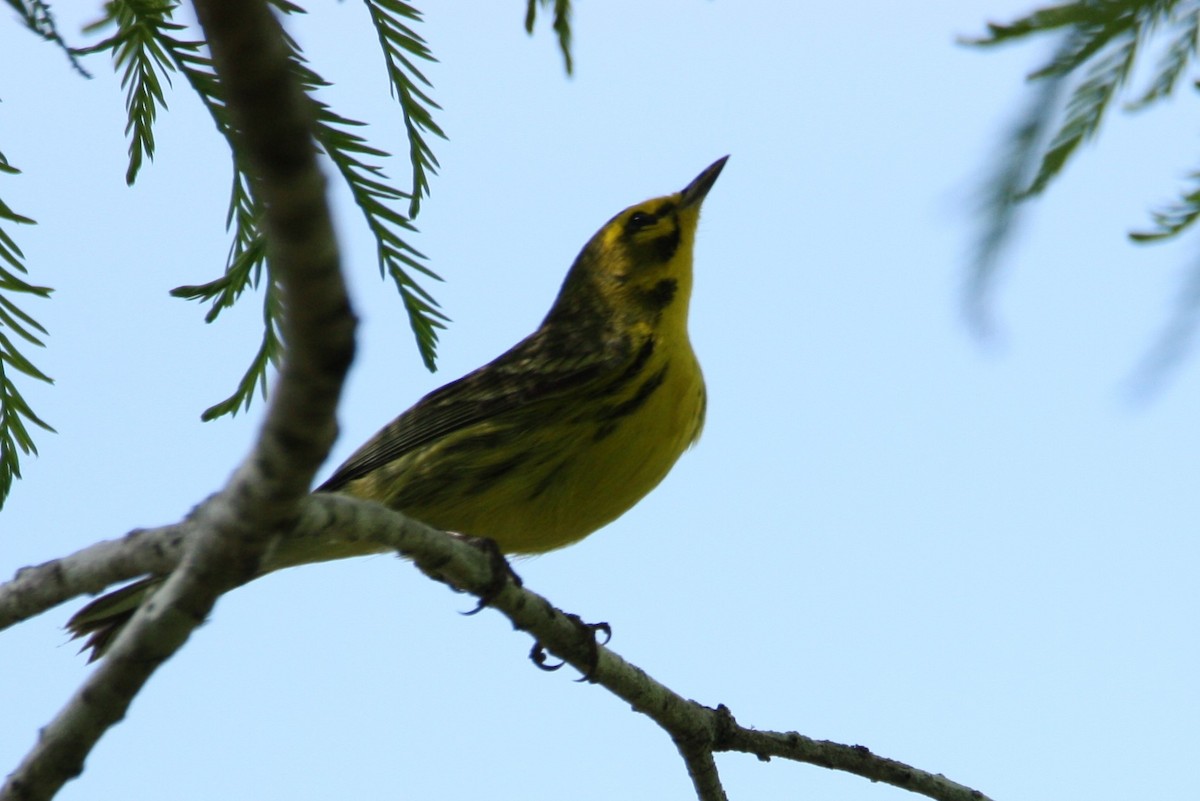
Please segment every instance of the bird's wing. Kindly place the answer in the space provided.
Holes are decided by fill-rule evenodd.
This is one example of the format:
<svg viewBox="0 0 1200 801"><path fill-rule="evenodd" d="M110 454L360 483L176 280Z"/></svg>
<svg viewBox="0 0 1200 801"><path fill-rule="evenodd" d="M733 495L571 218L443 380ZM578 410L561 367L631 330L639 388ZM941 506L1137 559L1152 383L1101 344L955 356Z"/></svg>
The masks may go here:
<svg viewBox="0 0 1200 801"><path fill-rule="evenodd" d="M335 491L401 456L450 434L481 422L518 411L527 411L534 416L542 403L576 392L603 391L606 376L620 384L622 376L644 359L633 353L629 340L611 338L599 348L594 333L585 350L574 347L588 341L583 335L565 342L562 337L541 329L492 362L430 393L381 430L354 453L316 491Z"/></svg>

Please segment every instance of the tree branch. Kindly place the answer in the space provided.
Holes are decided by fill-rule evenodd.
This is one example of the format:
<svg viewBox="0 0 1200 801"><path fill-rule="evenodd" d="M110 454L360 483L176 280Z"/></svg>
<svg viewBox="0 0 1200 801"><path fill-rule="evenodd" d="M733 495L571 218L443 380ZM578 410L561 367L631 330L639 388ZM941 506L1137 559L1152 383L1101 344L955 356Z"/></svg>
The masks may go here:
<svg viewBox="0 0 1200 801"><path fill-rule="evenodd" d="M683 759L699 801L726 801L727 797L722 786L712 750L703 743L688 743L676 739L675 743Z"/></svg>
<svg viewBox="0 0 1200 801"><path fill-rule="evenodd" d="M376 546L407 556L428 576L457 590L481 597L536 639L535 651L549 651L654 720L671 736L684 760L699 799L709 801L725 799L713 754L730 751L752 754L763 760L777 757L847 772L915 792L940 801L989 801L983 794L938 775L875 755L867 747L816 740L793 732L761 731L741 726L725 706L710 708L679 695L595 640L595 628L583 624L577 616L558 610L548 599L495 572L497 564L491 552L472 540L441 532L376 503L332 494L316 494L299 501L297 526L270 543L263 565L269 567L273 548L292 553L306 538ZM92 580L93 575L119 575L118 581L144 574L136 566L160 562L169 566L183 558L180 527L133 531L123 539L98 544L64 559L21 571L13 582L0 586L0 622L7 620L23 597L21 585L62 576L61 585ZM75 586L46 600L39 596L43 609L95 588ZM126 552L137 549L151 553L144 563ZM81 563L89 559L98 563L85 569ZM105 666L112 658L112 653L99 663Z"/></svg>
<svg viewBox="0 0 1200 801"><path fill-rule="evenodd" d="M97 543L68 556L18 570L12 580L0 586L0 631L83 594L97 594L113 584L146 574L166 575L178 565L182 557L188 524L176 524L158 528L134 530L122 538Z"/></svg>
<svg viewBox="0 0 1200 801"><path fill-rule="evenodd" d="M772 757L779 757L850 773L943 801L991 801L983 793L948 779L940 774L934 774L897 761L876 755L864 746L843 744L815 739L793 732L771 732L745 728L735 723L728 728L726 737L717 749L753 754L764 761Z"/></svg>
<svg viewBox="0 0 1200 801"><path fill-rule="evenodd" d="M0 799L47 800L83 769L84 759L102 734L123 717L129 704L156 669L177 650L208 615L218 595L257 575L260 557L274 534L289 527L320 463L324 460L335 436L334 415L341 385L353 354L354 320L340 273L337 250L312 138L313 106L297 86L278 23L261 0L197 0L194 5L212 51L215 71L227 90L228 109L250 172L262 199L271 273L284 307L283 334L287 346L279 380L256 444L223 490L195 509L187 521L196 531L186 539L182 561L150 602L143 605L116 639L107 657L44 730L35 746L0 789Z"/></svg>

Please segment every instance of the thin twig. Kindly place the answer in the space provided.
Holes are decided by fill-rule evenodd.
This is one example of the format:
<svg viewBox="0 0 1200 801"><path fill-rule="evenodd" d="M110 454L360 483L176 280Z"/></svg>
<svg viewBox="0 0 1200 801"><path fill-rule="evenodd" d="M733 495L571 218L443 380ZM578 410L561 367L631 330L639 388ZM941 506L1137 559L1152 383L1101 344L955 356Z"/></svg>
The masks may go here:
<svg viewBox="0 0 1200 801"><path fill-rule="evenodd" d="M683 759L699 801L727 801L727 797L720 780L712 749L706 745L676 741L676 745Z"/></svg>
<svg viewBox="0 0 1200 801"><path fill-rule="evenodd" d="M884 783L941 801L991 801L983 793L936 774L872 753L866 746L844 744L814 739L794 732L760 731L734 725L721 749L753 754L762 759L778 757L855 774L871 780Z"/></svg>
<svg viewBox="0 0 1200 801"><path fill-rule="evenodd" d="M97 594L116 583L147 574L167 574L177 566L181 558L188 528L187 524L175 524L152 529L134 530L122 538L97 543L68 556L18 570L13 579L0 585L0 631L83 594Z"/></svg>

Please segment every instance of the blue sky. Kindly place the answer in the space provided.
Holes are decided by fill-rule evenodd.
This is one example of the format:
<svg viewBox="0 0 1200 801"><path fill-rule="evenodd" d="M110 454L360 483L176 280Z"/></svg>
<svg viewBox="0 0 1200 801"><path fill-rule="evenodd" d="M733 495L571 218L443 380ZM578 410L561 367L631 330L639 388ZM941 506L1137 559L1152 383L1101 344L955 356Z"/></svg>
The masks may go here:
<svg viewBox="0 0 1200 801"><path fill-rule="evenodd" d="M378 278L370 239L343 191L334 199L361 325L359 355L344 398L341 436L328 469L424 393L497 355L540 322L577 250L606 218L632 202L677 190L721 154L732 158L705 205L697 251L691 334L710 388L706 434L659 489L626 516L576 547L517 564L527 584L567 610L614 626L613 648L686 696L729 706L742 723L864 745L1005 799L1186 797L1200 737L1196 631L1200 366L1188 361L1145 401L1132 401L1127 383L1167 320L1196 245L1130 246L1124 235L1177 190L1194 154L1198 117L1188 97L1139 116L1119 116L1030 217L992 298L1000 336L982 344L963 325L959 305L973 230L972 190L1044 46L977 52L954 41L1032 7L1003 0L854 5L613 0L576 9L576 77L566 79L548 23L526 38L520 2L430 7L421 30L441 62L428 68L448 140L415 243L447 281L433 289L455 323L442 337L440 373L422 369L396 298ZM364 797L691 798L690 784L669 739L600 689L536 670L525 658L530 642L494 613L460 616L471 604L390 557L289 570L232 593L108 735L60 798ZM213 326L166 290L215 277L224 261L228 158L197 101L177 91L158 131L159 154L133 189L125 188L122 90L101 60L90 83L72 75L57 52L10 24L0 29L0 149L25 175L3 180L0 197L40 225L16 231L36 281L57 287L55 299L31 307L52 335L38 362L58 384L28 389L36 409L55 425L0 518L0 575L142 526L174 521L225 480L253 437L259 412L204 425L198 413L230 391L258 341L254 299ZM73 604L0 636L0 760L9 770L89 669L59 630ZM345 115L370 121L373 143L403 153L402 129L360 5L325 4L291 26L333 88L326 98ZM903 798L904 792L820 769L729 755L718 760L732 797Z"/></svg>

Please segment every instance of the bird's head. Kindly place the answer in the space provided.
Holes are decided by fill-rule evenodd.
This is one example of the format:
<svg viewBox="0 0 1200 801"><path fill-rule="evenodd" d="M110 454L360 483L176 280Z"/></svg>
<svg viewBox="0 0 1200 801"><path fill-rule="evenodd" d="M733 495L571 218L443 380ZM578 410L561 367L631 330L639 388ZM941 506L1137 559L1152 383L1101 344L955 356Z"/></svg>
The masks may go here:
<svg viewBox="0 0 1200 801"><path fill-rule="evenodd" d="M679 325L685 328L692 283L693 244L702 202L726 164L727 156L716 161L680 192L638 203L617 214L596 233L582 250L566 279L548 321L559 315L572 315L586 296L587 302L604 304L607 312L621 324L630 325L645 324L657 329L665 325Z"/></svg>

